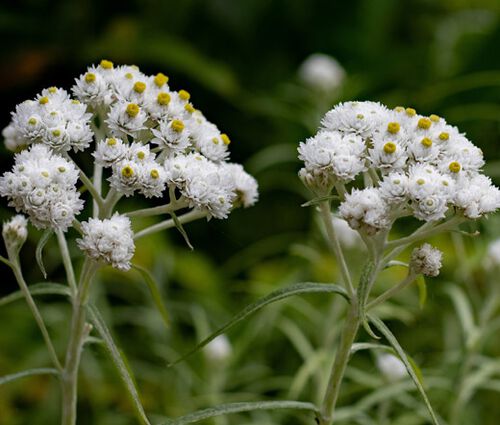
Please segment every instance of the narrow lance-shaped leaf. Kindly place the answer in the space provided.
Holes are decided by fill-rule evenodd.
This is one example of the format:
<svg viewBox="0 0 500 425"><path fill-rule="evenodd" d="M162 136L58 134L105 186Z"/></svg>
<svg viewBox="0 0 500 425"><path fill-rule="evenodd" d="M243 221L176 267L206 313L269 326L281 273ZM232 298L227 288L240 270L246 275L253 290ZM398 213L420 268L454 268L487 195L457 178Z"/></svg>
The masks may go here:
<svg viewBox="0 0 500 425"><path fill-rule="evenodd" d="M464 334L467 339L471 338L474 333L475 333L476 327L473 315L472 308L467 298L464 293L460 288L455 285L450 285L445 288L445 292L449 295L453 303L458 317L462 326Z"/></svg>
<svg viewBox="0 0 500 425"><path fill-rule="evenodd" d="M56 283L43 282L35 284L29 286L29 291L32 296L43 295L55 295L70 296L71 294L70 290L67 286ZM4 297L0 298L0 306L2 306L21 299L24 299L24 295L22 291L18 290Z"/></svg>
<svg viewBox="0 0 500 425"><path fill-rule="evenodd" d="M261 402L251 402L233 403L221 405L214 407L205 409L174 419L169 420L160 424L161 425L185 425L198 422L210 418L229 414L254 411L259 410L274 410L281 409L304 410L312 411L317 413L318 411L317 407L311 403L294 401L263 401Z"/></svg>
<svg viewBox="0 0 500 425"><path fill-rule="evenodd" d="M37 375L58 375L59 373L57 369L51 368L37 368L35 369L31 369L11 374L2 376L0 378L0 385L2 385L22 378Z"/></svg>
<svg viewBox="0 0 500 425"><path fill-rule="evenodd" d="M47 275L43 261L43 249L50 238L52 236L53 232L50 228L44 232L40 238L36 247L35 257L39 267L45 279L47 278Z"/></svg>
<svg viewBox="0 0 500 425"><path fill-rule="evenodd" d="M216 331L199 343L194 348L177 360L168 366L172 366L182 361L201 349L218 336L226 332L238 323L250 315L270 304L292 296L304 294L317 293L332 293L339 294L349 301L349 296L343 287L335 284L307 283L297 283L277 290L249 305L236 315L224 325Z"/></svg>
<svg viewBox="0 0 500 425"><path fill-rule="evenodd" d="M146 269L142 267L132 263L132 267L139 272L146 283L148 287L152 297L155 305L162 317L164 323L166 327L170 327L170 321L168 312L163 302L161 293L158 285L153 275Z"/></svg>
<svg viewBox="0 0 500 425"><path fill-rule="evenodd" d="M365 330L372 338L377 339L381 339L373 331L370 326L366 317L366 304L368 299L372 284L373 280L373 274L375 271L375 264L372 260L368 260L363 269L359 282L358 289L357 289L359 308L359 312L362 325Z"/></svg>
<svg viewBox="0 0 500 425"><path fill-rule="evenodd" d="M88 305L87 308L92 322L103 340L113 362L126 388L131 399L138 418L141 424L151 425L146 415L141 402L139 396L134 380L128 367L124 354L120 352L113 340L109 330L96 307L92 305Z"/></svg>
<svg viewBox="0 0 500 425"><path fill-rule="evenodd" d="M438 419L431 405L422 383L421 376L419 378L420 373L415 370L415 365L409 358L395 337L387 326L378 318L374 316L368 315L369 319L373 324L384 336L395 351L405 366L416 387L420 393L429 412L433 422L435 425L439 425Z"/></svg>
<svg viewBox="0 0 500 425"><path fill-rule="evenodd" d="M175 213L173 212L169 212L174 222L176 227L183 237L186 243L191 250L194 250L194 248L190 242L189 238L182 224Z"/></svg>

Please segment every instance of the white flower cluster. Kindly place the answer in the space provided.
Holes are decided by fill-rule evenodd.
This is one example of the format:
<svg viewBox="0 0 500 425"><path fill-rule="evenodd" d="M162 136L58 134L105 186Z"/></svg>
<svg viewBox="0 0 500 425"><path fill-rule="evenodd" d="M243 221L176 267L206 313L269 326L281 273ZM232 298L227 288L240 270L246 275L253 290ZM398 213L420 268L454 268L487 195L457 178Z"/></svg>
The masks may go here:
<svg viewBox="0 0 500 425"><path fill-rule="evenodd" d="M410 263L410 269L416 274L421 274L432 277L438 276L441 267L442 253L441 251L427 243L426 243L412 251Z"/></svg>
<svg viewBox="0 0 500 425"><path fill-rule="evenodd" d="M1 132L5 139L5 146L12 151L17 151L33 143L43 143L56 151L83 150L90 145L93 135L90 125L91 114L87 112L87 106L79 101L70 98L69 94L64 90L56 87L51 87L44 90L33 100L27 100L18 105L12 115L12 122Z"/></svg>
<svg viewBox="0 0 500 425"><path fill-rule="evenodd" d="M12 249L19 250L22 246L26 240L28 235L28 231L27 227L28 221L23 215L16 215L8 221L3 224L2 231L2 235L7 249Z"/></svg>
<svg viewBox="0 0 500 425"><path fill-rule="evenodd" d="M83 234L82 239L78 239L77 243L81 250L85 252L89 257L97 261L102 261L116 268L123 270L130 270L130 261L134 254L135 248L130 220L125 216L116 213L109 219L103 220L92 218L87 222L82 222L82 230Z"/></svg>
<svg viewBox="0 0 500 425"><path fill-rule="evenodd" d="M454 208L468 218L475 219L485 214L493 212L500 207L500 192L480 170L484 163L482 152L457 129L437 115L419 116L414 109L400 107L390 110L381 104L373 102L347 102L338 105L326 114L322 121L322 126L316 135L301 143L298 150L300 159L304 161L305 166L299 173L305 184L321 196L329 193L333 187L353 182L355 187L347 192L339 210L341 216L355 229L361 229L370 235L387 228L399 216L412 215L421 220L434 221L443 218L450 208ZM365 183L364 188L359 188L359 175Z"/></svg>
<svg viewBox="0 0 500 425"><path fill-rule="evenodd" d="M78 179L78 172L75 165L58 154L54 153L46 146L42 144L38 144L15 155L15 163L12 171L6 173L0 177L0 195L5 196L10 200L9 205L15 207L16 211L26 213L34 225L39 228L56 228L65 231L72 223L75 217L83 209L83 203L76 189L76 183Z"/></svg>

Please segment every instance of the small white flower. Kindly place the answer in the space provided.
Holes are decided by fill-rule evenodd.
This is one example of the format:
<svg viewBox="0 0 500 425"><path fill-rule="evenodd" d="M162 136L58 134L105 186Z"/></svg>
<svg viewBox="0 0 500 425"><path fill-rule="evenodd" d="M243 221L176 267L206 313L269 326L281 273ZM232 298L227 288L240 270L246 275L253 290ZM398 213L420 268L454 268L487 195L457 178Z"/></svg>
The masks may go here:
<svg viewBox="0 0 500 425"><path fill-rule="evenodd" d="M124 134L134 136L141 130L146 129L145 124L147 116L144 110L137 103L129 103L124 101L120 101L113 104L110 109L106 122L111 130L118 136L120 136Z"/></svg>
<svg viewBox="0 0 500 425"><path fill-rule="evenodd" d="M16 252L18 252L24 244L26 240L28 235L28 231L27 227L28 221L23 215L16 215L6 222L4 222L2 229L2 233L5 244L8 250L12 249Z"/></svg>
<svg viewBox="0 0 500 425"><path fill-rule="evenodd" d="M11 150L9 151L15 152L20 151L28 145L28 141L22 137L12 122L2 130L2 135L4 138L4 142L6 149Z"/></svg>
<svg viewBox="0 0 500 425"><path fill-rule="evenodd" d="M299 75L303 82L311 87L316 89L328 91L333 90L340 86L344 80L345 76L345 71L336 59L326 54L317 53L309 56L301 65L299 69Z"/></svg>
<svg viewBox="0 0 500 425"><path fill-rule="evenodd" d="M334 227L337 236L341 244L347 248L351 249L356 247L360 245L361 239L358 233L350 227L348 223L343 219L336 217L332 217L332 223Z"/></svg>
<svg viewBox="0 0 500 425"><path fill-rule="evenodd" d="M240 202L245 208L252 206L258 201L258 185L256 179L244 171L243 166L236 164L223 163L221 166L222 168L222 172L230 174L233 181L233 185L237 198L236 202Z"/></svg>
<svg viewBox="0 0 500 425"><path fill-rule="evenodd" d="M88 222L82 222L82 228L83 234L82 238L77 240L78 247L89 257L97 261L102 261L113 266L121 270L130 270L130 262L134 254L135 248L130 220L125 216L116 213L109 219L100 220L91 217Z"/></svg>
<svg viewBox="0 0 500 425"><path fill-rule="evenodd" d="M109 167L118 162L124 159L128 152L128 147L121 139L117 138L107 138L106 140L98 142L95 152L93 154L97 164L101 165L105 167Z"/></svg>
<svg viewBox="0 0 500 425"><path fill-rule="evenodd" d="M410 265L410 269L416 274L421 274L432 277L438 276L441 267L442 253L441 251L433 247L429 244L425 243L420 247L414 249L411 255Z"/></svg>

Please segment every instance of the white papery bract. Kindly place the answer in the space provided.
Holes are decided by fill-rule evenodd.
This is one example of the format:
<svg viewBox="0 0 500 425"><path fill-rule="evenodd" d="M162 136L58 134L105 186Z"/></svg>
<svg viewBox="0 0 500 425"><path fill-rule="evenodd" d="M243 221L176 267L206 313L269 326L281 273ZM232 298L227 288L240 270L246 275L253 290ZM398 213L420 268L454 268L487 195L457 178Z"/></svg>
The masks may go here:
<svg viewBox="0 0 500 425"><path fill-rule="evenodd" d="M130 262L134 254L135 248L130 220L125 216L116 213L109 219L103 220L92 218L87 222L82 223L82 230L83 234L82 238L76 241L81 250L85 252L87 256L97 261L102 261L113 266L121 270L126 270L130 269Z"/></svg>
<svg viewBox="0 0 500 425"><path fill-rule="evenodd" d="M426 276L434 277L438 275L441 267L442 252L436 248L433 247L429 244L425 243L420 247L414 249L411 255L410 265L410 269L416 274L422 274Z"/></svg>
<svg viewBox="0 0 500 425"><path fill-rule="evenodd" d="M78 172L74 164L59 155L52 152L47 146L39 144L33 146L28 150L23 151L15 156L15 163L12 171L6 173L0 177L0 194L9 198L9 205L15 207L17 211L27 214L34 225L39 228L51 228L65 230L71 225L74 218L83 209L83 202L80 198L76 188L78 177Z"/></svg>
<svg viewBox="0 0 500 425"><path fill-rule="evenodd" d="M28 231L27 227L28 221L23 215L16 215L6 222L4 222L2 229L2 235L6 246L9 251L11 249L18 252L26 241L28 235Z"/></svg>
<svg viewBox="0 0 500 425"><path fill-rule="evenodd" d="M328 195L333 187L344 188L347 183L353 182L352 188L346 188L345 199L339 207L340 214L354 229L363 230L371 234L390 227L396 218L410 214L420 220L430 222L443 219L451 210L473 220L500 208L500 190L494 186L489 178L480 173L484 162L482 152L455 127L448 125L444 119L435 115L421 116L414 109L398 107L391 110L376 102L346 102L338 105L326 114L316 135L301 143L298 149L299 157L305 164L298 174L305 184L319 196Z"/></svg>

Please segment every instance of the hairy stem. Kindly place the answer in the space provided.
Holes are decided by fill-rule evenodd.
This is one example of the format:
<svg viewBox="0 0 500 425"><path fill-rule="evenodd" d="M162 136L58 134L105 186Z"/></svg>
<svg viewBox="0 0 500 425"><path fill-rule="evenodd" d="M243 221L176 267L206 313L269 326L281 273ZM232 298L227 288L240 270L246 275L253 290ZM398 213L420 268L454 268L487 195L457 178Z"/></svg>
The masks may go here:
<svg viewBox="0 0 500 425"><path fill-rule="evenodd" d="M90 284L97 267L96 263L86 259L81 272L80 279L76 296L72 299L72 314L70 336L66 354L65 363L62 379L63 394L62 395L62 425L75 425L77 412L77 397L78 371L80 363L81 354L85 338L90 331L90 326L86 324L86 312L85 307L88 299Z"/></svg>
<svg viewBox="0 0 500 425"><path fill-rule="evenodd" d="M176 225L174 219L169 219L156 224L146 228L134 234L134 239L136 240L140 238L151 234L160 231L177 226ZM196 220L207 216L207 213L205 211L197 210L193 210L183 215L178 217L178 221L182 224Z"/></svg>
<svg viewBox="0 0 500 425"><path fill-rule="evenodd" d="M330 208L330 203L327 201L321 203L319 207L320 208L321 216L325 226L330 246L339 264L340 269L343 282L347 289L351 297L354 293L354 289L349 271L336 233L333 225L332 216Z"/></svg>
<svg viewBox="0 0 500 425"><path fill-rule="evenodd" d="M73 267L68 248L67 242L64 234L59 228L55 231L57 236L58 242L60 249L64 267L66 272L68 283L71 289L73 295L76 294L77 288L75 276Z"/></svg>

